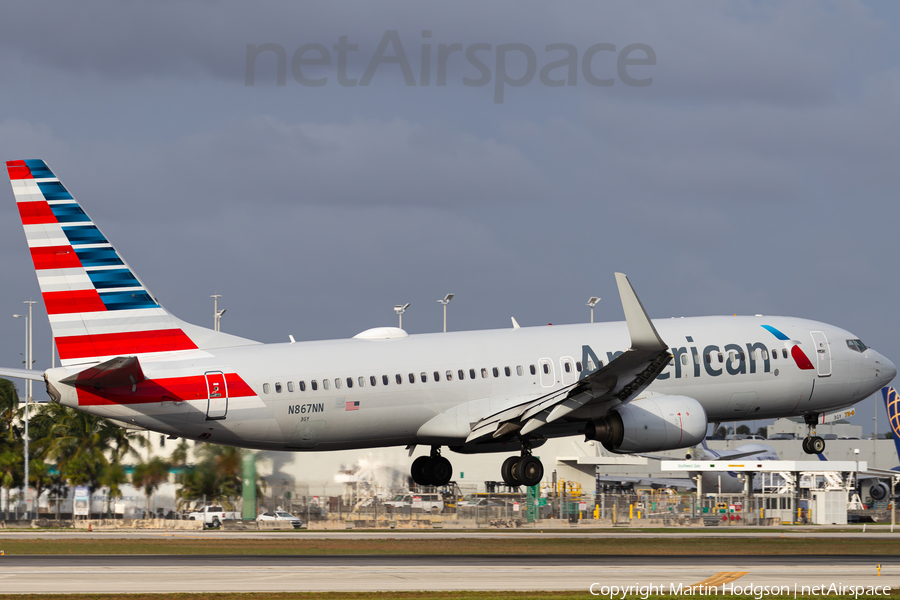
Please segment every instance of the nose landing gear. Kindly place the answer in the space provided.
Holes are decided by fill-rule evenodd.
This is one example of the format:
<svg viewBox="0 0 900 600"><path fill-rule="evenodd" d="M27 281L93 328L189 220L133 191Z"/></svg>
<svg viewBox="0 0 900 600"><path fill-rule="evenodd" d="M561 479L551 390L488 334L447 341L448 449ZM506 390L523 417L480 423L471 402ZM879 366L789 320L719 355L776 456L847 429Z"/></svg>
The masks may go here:
<svg viewBox="0 0 900 600"><path fill-rule="evenodd" d="M814 413L803 416L808 428L807 436L802 443L802 448L806 454L819 454L825 451L825 442L823 438L815 435L815 429L819 415Z"/></svg>
<svg viewBox="0 0 900 600"><path fill-rule="evenodd" d="M431 451L430 456L422 456L413 461L411 468L411 476L414 482L418 485L428 485L440 487L447 485L452 477L453 470L450 461L440 455L440 446L434 446Z"/></svg>
<svg viewBox="0 0 900 600"><path fill-rule="evenodd" d="M505 484L513 487L522 486L530 487L539 484L543 477L544 470L540 459L531 455L531 451L527 448L523 448L521 457L510 457L505 460L501 467L501 476Z"/></svg>

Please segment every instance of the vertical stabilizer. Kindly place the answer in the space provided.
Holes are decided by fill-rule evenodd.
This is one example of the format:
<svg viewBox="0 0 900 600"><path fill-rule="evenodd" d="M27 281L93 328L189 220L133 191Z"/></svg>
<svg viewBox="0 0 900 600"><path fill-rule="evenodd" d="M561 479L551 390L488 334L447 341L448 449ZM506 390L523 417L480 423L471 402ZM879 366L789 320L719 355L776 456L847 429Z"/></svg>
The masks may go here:
<svg viewBox="0 0 900 600"><path fill-rule="evenodd" d="M177 319L162 307L59 180L42 160L7 161L9 176L59 355L63 366L100 361L115 356L158 353L247 344L253 342L186 324Z"/></svg>
<svg viewBox="0 0 900 600"><path fill-rule="evenodd" d="M889 386L882 388L882 393L886 408L888 419L896 449L898 456L900 460L900 396L894 387Z"/></svg>

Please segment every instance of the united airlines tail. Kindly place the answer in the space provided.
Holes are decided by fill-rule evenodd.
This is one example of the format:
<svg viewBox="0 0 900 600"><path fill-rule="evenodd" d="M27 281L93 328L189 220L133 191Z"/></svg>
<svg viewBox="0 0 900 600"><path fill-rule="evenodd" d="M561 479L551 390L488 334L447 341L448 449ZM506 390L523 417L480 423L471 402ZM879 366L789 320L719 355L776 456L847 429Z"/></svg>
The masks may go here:
<svg viewBox="0 0 900 600"><path fill-rule="evenodd" d="M882 393L886 407L888 419L898 456L900 459L900 396L894 387L891 386L882 388Z"/></svg>
<svg viewBox="0 0 900 600"><path fill-rule="evenodd" d="M42 160L15 160L6 164L58 352L63 366L98 362L113 357L245 345L255 342L185 323L164 309L58 179Z"/></svg>

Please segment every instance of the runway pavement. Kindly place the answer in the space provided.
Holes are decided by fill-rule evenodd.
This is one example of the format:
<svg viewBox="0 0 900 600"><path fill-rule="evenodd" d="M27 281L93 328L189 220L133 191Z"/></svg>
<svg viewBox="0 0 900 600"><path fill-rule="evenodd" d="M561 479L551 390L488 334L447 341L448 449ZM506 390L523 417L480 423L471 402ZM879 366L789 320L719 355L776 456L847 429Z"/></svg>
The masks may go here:
<svg viewBox="0 0 900 600"><path fill-rule="evenodd" d="M95 556L0 556L0 593L47 593L210 592L475 590L588 590L601 591L602 586L660 586L663 593L673 585L687 586L703 582L739 586L780 586L827 585L900 587L900 556L561 556L557 555L499 556L206 556L189 555ZM876 564L882 564L881 576L877 576Z"/></svg>

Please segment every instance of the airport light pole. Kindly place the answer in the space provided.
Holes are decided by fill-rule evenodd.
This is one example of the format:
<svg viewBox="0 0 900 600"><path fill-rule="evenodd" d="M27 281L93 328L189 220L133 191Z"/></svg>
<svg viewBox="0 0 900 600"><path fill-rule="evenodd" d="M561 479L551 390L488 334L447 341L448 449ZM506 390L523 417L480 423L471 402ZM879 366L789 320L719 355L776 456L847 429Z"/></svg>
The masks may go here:
<svg viewBox="0 0 900 600"><path fill-rule="evenodd" d="M218 332L221 330L220 327L221 318L225 313L227 309L218 310L217 305L218 299L222 295L216 294L211 296L214 300L214 330Z"/></svg>
<svg viewBox="0 0 900 600"><path fill-rule="evenodd" d="M587 304L590 308L590 312L591 316L590 322L594 324L594 308L598 301L599 302L601 298L591 296Z"/></svg>
<svg viewBox="0 0 900 600"><path fill-rule="evenodd" d="M410 303L406 303L405 305L395 305L394 310L398 315L399 319L399 328L402 329L402 317L406 310L410 305Z"/></svg>
<svg viewBox="0 0 900 600"><path fill-rule="evenodd" d="M25 404L25 429L23 438L24 444L24 488L26 519L30 518L30 512L28 506L28 501L30 477L29 450L29 406L32 401L32 394L33 384L30 379L25 379L25 386L26 395ZM22 302L28 305L28 315L13 315L17 318L22 317L26 318L26 369L30 370L33 365L33 337L32 333L33 313L33 305L38 302L30 300Z"/></svg>
<svg viewBox="0 0 900 600"><path fill-rule="evenodd" d="M443 332L447 332L447 306L454 296L454 294L450 293L445 296L442 300L440 299L436 301L443 305Z"/></svg>

